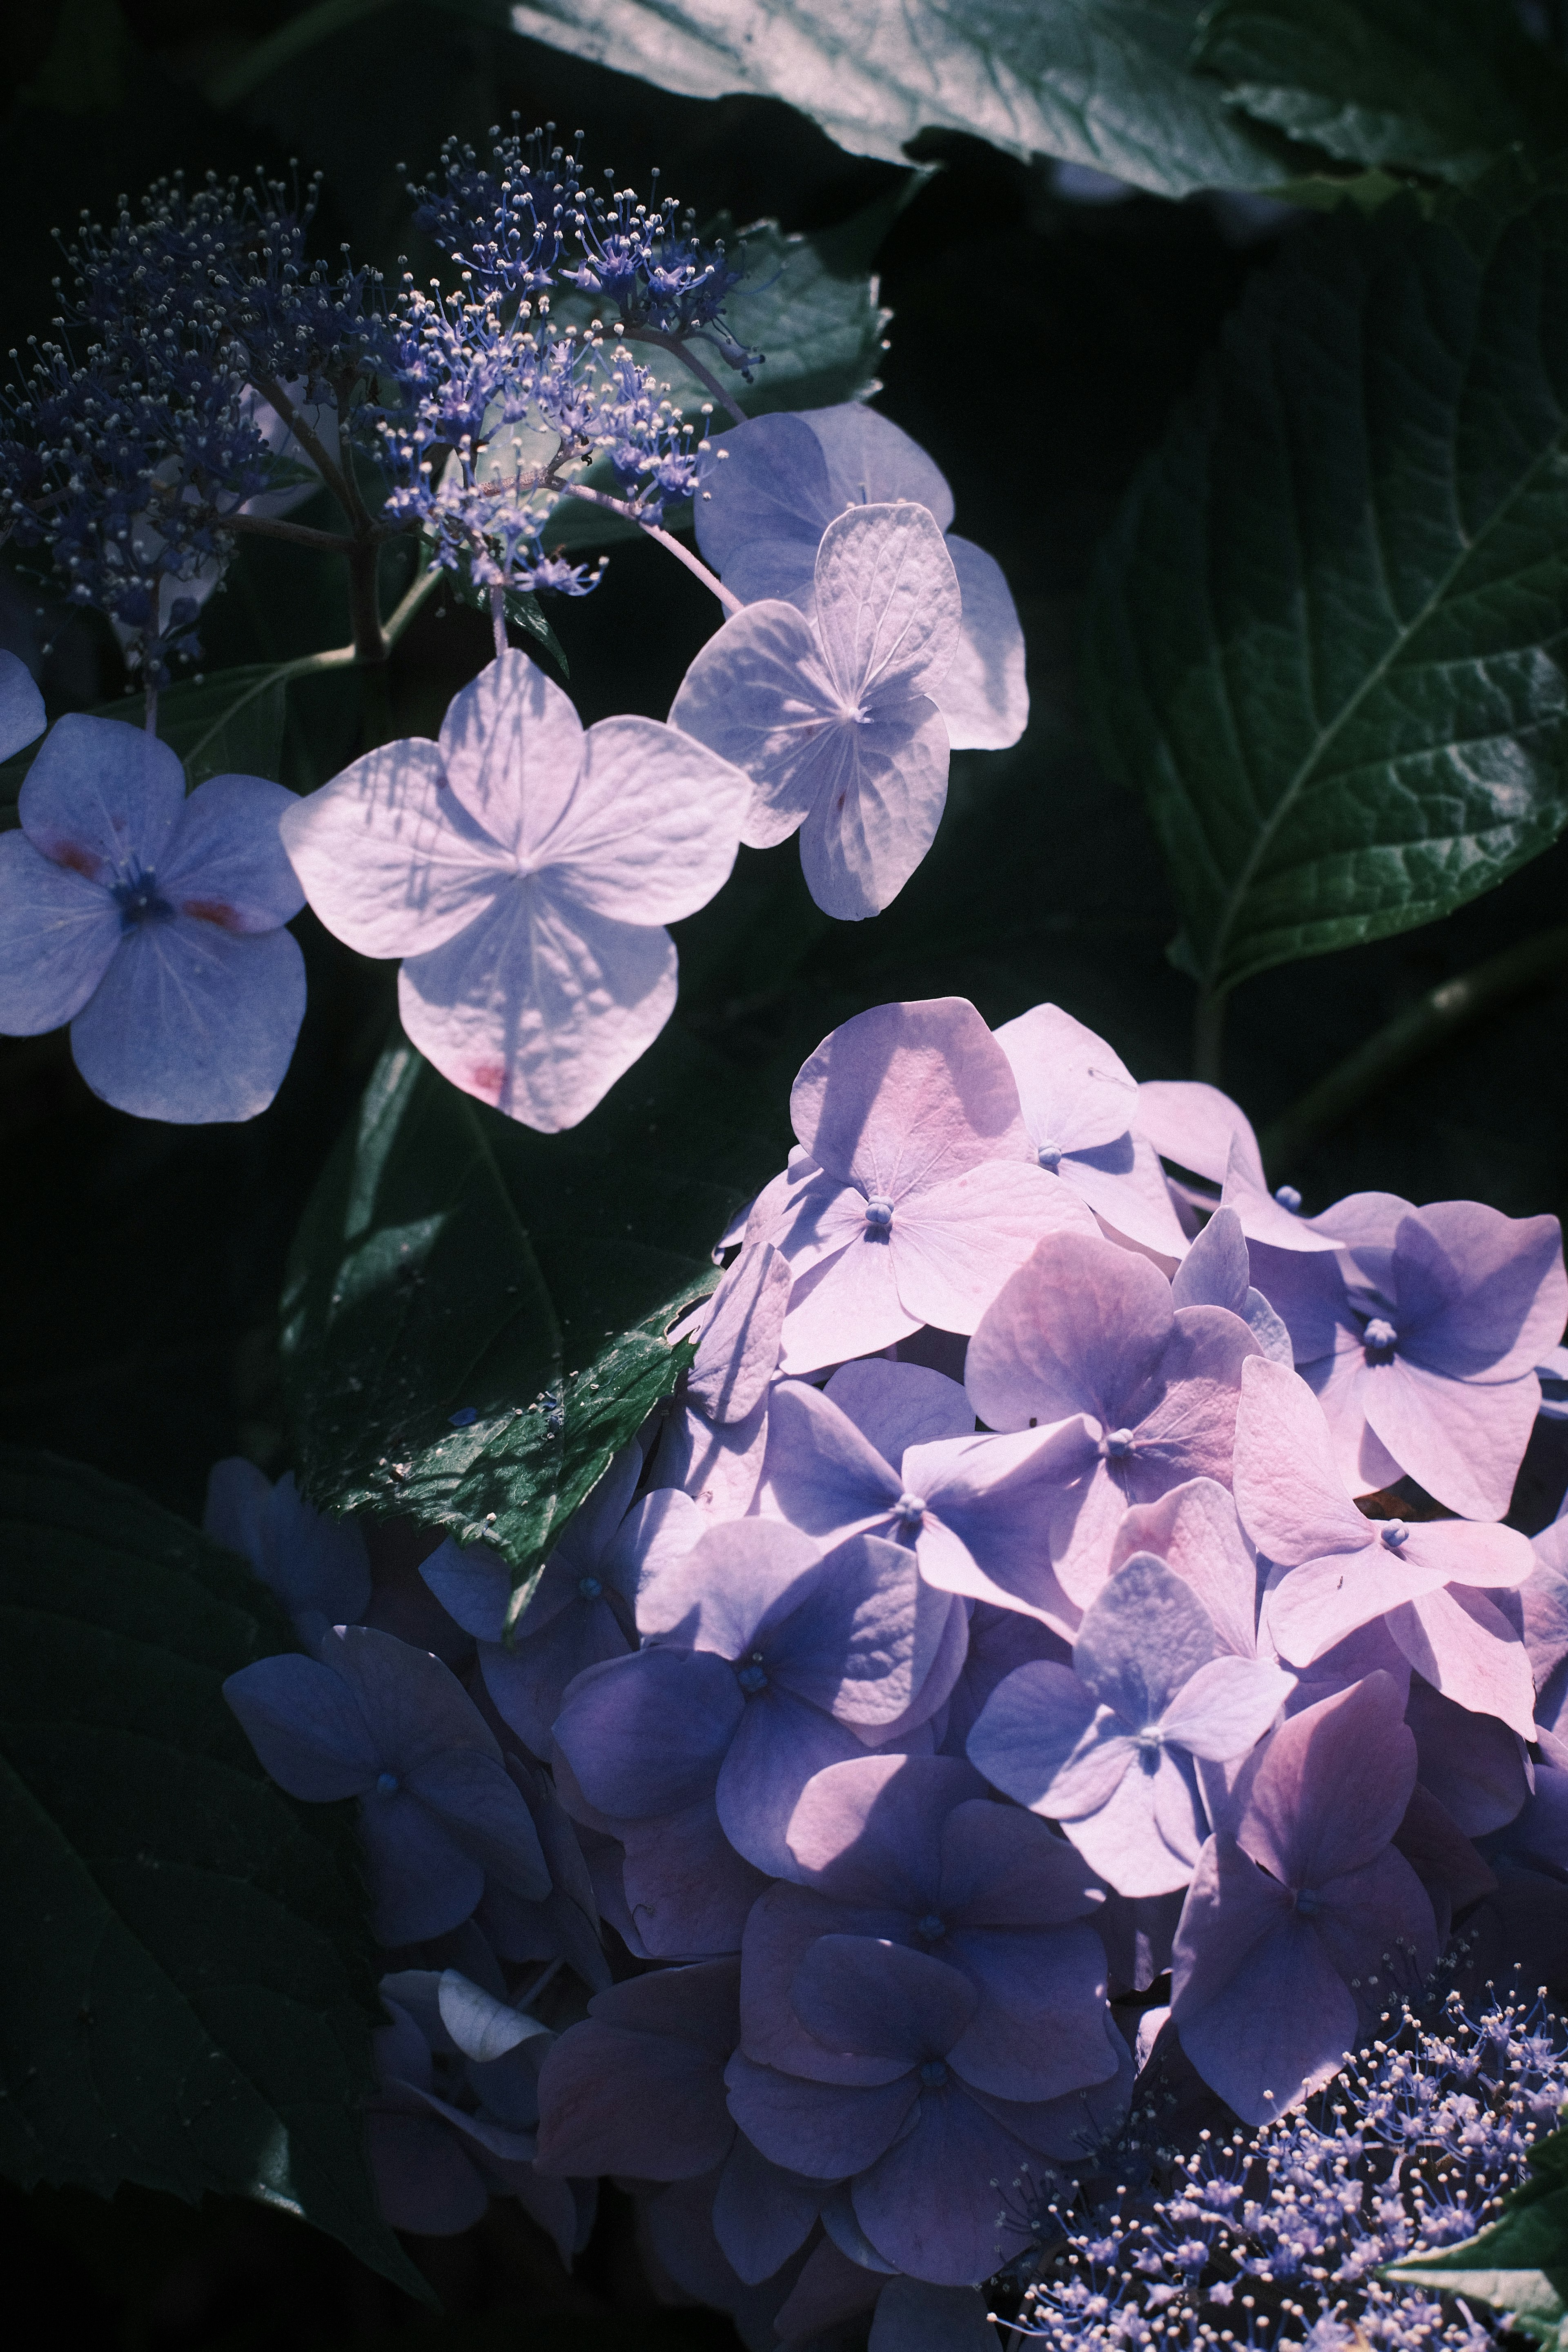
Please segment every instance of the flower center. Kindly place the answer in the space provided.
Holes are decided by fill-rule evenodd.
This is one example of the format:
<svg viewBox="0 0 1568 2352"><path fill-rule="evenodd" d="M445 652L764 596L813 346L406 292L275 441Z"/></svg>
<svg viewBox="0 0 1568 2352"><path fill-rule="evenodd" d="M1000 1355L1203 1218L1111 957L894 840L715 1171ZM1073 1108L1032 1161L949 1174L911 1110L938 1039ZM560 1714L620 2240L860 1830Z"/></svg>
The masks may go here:
<svg viewBox="0 0 1568 2352"><path fill-rule="evenodd" d="M747 1659L740 1663L736 1668L737 1682L743 1692L749 1696L756 1694L767 1686L768 1678L763 1662L763 1653L754 1650Z"/></svg>
<svg viewBox="0 0 1568 2352"><path fill-rule="evenodd" d="M939 2087L945 2084L948 2078L948 2069L942 2060L932 2060L925 2063L920 2067L920 2079L922 2084L928 2087Z"/></svg>
<svg viewBox="0 0 1568 2352"><path fill-rule="evenodd" d="M1363 1336L1364 1345L1368 1357L1391 1354L1396 1345L1398 1334L1395 1327L1384 1317L1374 1316L1367 1321Z"/></svg>
<svg viewBox="0 0 1568 2352"><path fill-rule="evenodd" d="M1132 1430L1124 1427L1109 1432L1101 1438L1100 1450L1102 1457L1116 1460L1123 1459L1132 1451L1134 1440Z"/></svg>
<svg viewBox="0 0 1568 2352"><path fill-rule="evenodd" d="M1391 1521L1383 1526L1381 1531L1383 1543L1392 1550L1398 1551L1408 1539L1410 1530L1406 1523L1400 1521Z"/></svg>
<svg viewBox="0 0 1568 2352"><path fill-rule="evenodd" d="M889 1228L893 1219L894 1204L890 1199L879 1195L867 1199L864 1213L866 1225L884 1233Z"/></svg>
<svg viewBox="0 0 1568 2352"><path fill-rule="evenodd" d="M594 1601L601 1596L604 1588L600 1580L591 1575L586 1575L579 1580L578 1588L580 1596L586 1601Z"/></svg>
<svg viewBox="0 0 1568 2352"><path fill-rule="evenodd" d="M946 1934L945 1920L939 1915L933 1912L927 1915L916 1923L915 1932L921 1939L931 1942L942 1939Z"/></svg>
<svg viewBox="0 0 1568 2352"><path fill-rule="evenodd" d="M1061 1147L1047 1144L1038 1148L1037 1155L1038 1166L1050 1172L1057 1172L1063 1156Z"/></svg>
<svg viewBox="0 0 1568 2352"><path fill-rule="evenodd" d="M110 886L110 895L120 909L121 931L130 931L145 923L173 920L174 908L156 892L154 875L136 866L125 879Z"/></svg>
<svg viewBox="0 0 1568 2352"><path fill-rule="evenodd" d="M384 1795L390 1795L397 1792L400 1784L397 1775L388 1770L383 1770L378 1776L375 1785L379 1792Z"/></svg>
<svg viewBox="0 0 1568 2352"><path fill-rule="evenodd" d="M924 1498L906 1490L899 1498L894 1507L894 1516L903 1524L918 1524L922 1518L927 1507Z"/></svg>
<svg viewBox="0 0 1568 2352"><path fill-rule="evenodd" d="M1296 1906L1299 1913L1310 1916L1319 1911L1321 1906L1320 1895L1311 1890L1301 1890L1296 1895Z"/></svg>
<svg viewBox="0 0 1568 2352"><path fill-rule="evenodd" d="M1282 1184L1275 1189L1274 1197L1279 1204L1292 1214L1300 1213L1302 1203L1302 1196L1299 1190L1289 1184Z"/></svg>

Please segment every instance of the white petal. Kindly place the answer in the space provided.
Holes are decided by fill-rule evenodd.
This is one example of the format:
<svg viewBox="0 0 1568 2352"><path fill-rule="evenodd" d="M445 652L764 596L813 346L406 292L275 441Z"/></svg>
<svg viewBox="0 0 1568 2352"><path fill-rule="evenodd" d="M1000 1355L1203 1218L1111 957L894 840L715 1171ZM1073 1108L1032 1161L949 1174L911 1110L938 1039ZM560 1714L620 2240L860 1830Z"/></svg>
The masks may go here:
<svg viewBox="0 0 1568 2352"><path fill-rule="evenodd" d="M670 723L746 772L754 789L740 836L752 847L771 846L795 831L824 787L825 760L831 767L844 720L840 699L825 667L815 630L791 605L767 600L728 620L691 663L670 709Z"/></svg>
<svg viewBox="0 0 1568 2352"><path fill-rule="evenodd" d="M530 856L558 819L570 796L582 761L584 730L567 696L519 650L508 649L452 698L441 727L440 750L449 787L475 822L498 842L521 856Z"/></svg>
<svg viewBox="0 0 1568 2352"><path fill-rule="evenodd" d="M316 913L333 934L363 954L384 957L427 952L467 928L515 875L515 861L470 818L444 783L440 751L427 740L405 740L383 746L356 761L323 788L284 812L280 827L285 848Z"/></svg>
<svg viewBox="0 0 1568 2352"><path fill-rule="evenodd" d="M953 499L947 479L926 452L888 417L860 403L847 403L822 409L798 412L799 421L810 426L827 461L833 514L847 506L909 500L926 506L944 532L953 520Z"/></svg>
<svg viewBox="0 0 1568 2352"><path fill-rule="evenodd" d="M817 758L824 784L801 832L801 865L816 905L841 920L857 920L877 914L891 902L929 850L945 805L949 764L947 737L940 713L930 700L921 697L880 710L866 725L832 730Z"/></svg>
<svg viewBox="0 0 1568 2352"><path fill-rule="evenodd" d="M961 638L951 664L933 695L945 718L953 749L1003 749L1016 743L1025 731L1029 711L1025 642L1015 603L1001 568L987 552L953 533L945 541L959 581L963 602Z"/></svg>
<svg viewBox="0 0 1568 2352"><path fill-rule="evenodd" d="M97 987L121 938L119 910L106 889L42 855L21 832L0 835L0 1034L30 1035L55 1029L72 1018Z"/></svg>
<svg viewBox="0 0 1568 2352"><path fill-rule="evenodd" d="M676 726L629 715L600 722L586 734L584 761L569 800L550 831L533 835L528 858L537 870L568 867L572 897L603 915L638 925L660 925L688 917L708 903L727 879L734 861L752 785L745 772Z"/></svg>
<svg viewBox="0 0 1568 2352"><path fill-rule="evenodd" d="M930 693L952 664L961 630L962 599L957 575L941 531L929 509L915 504L886 504L855 509L837 518L824 535L816 562L816 626L830 671L849 709Z"/></svg>
<svg viewBox="0 0 1568 2352"><path fill-rule="evenodd" d="M677 993L677 956L668 931L614 921L563 898L537 877L521 880L458 938L404 964L398 997L404 1026L411 1040L453 1084L536 1129L552 1133L579 1123L657 1036L672 1012Z"/></svg>
<svg viewBox="0 0 1568 2352"><path fill-rule="evenodd" d="M305 1008L306 986L303 956L292 935L281 929L246 937L183 916L171 921L142 924L125 935L98 990L71 1024L72 1053L85 1080L104 1100L138 1117L190 1124L248 1119L268 1108L287 1069Z"/></svg>

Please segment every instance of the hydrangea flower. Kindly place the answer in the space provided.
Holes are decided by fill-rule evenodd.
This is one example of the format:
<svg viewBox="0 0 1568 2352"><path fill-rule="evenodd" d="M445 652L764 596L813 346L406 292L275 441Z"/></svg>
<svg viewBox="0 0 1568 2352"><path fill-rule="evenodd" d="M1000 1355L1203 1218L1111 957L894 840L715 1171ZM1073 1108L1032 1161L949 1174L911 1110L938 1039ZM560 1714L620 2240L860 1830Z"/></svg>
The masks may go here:
<svg viewBox="0 0 1568 2352"><path fill-rule="evenodd" d="M551 1133L579 1122L663 1028L676 1002L676 950L664 926L701 908L722 884L733 863L748 786L741 772L671 728L636 717L612 718L584 731L568 698L521 654L508 650L452 699L437 743L406 740L369 753L289 812L284 841L318 915L339 938L368 955L401 957L399 1008L409 1038L452 1083L524 1123Z"/></svg>
<svg viewBox="0 0 1568 2352"><path fill-rule="evenodd" d="M0 761L7 761L45 730L47 721L43 698L26 665L13 653L0 649Z"/></svg>
<svg viewBox="0 0 1568 2352"><path fill-rule="evenodd" d="M216 1463L209 1475L203 1521L204 1530L244 1557L291 1615L303 1647L315 1653L332 1626L363 1620L370 1604L372 1581L364 1535L354 1523L331 1519L302 1500L291 1472L273 1483L250 1461L237 1455Z"/></svg>
<svg viewBox="0 0 1568 2352"><path fill-rule="evenodd" d="M1404 1696L1393 1677L1378 1673L1293 1717L1272 1736L1256 1771L1235 1833L1221 1831L1204 1846L1175 1940L1172 2011L1185 2050L1205 2079L1244 2119L1258 2124L1281 2113L1331 2077L1368 2022L1403 1990L1414 1990L1437 1958L1437 1939L1431 1905L1412 1866L1392 1846L1415 1782L1415 1741L1402 1720Z"/></svg>
<svg viewBox="0 0 1568 2352"><path fill-rule="evenodd" d="M0 1033L34 1035L69 1023L72 1055L89 1087L110 1104L140 1117L185 1124L249 1119L269 1105L287 1069L303 1014L306 987L302 953L286 926L304 899L279 838L279 818L298 804L282 786L251 775L216 775L186 797L183 766L168 745L121 721L72 714L58 721L31 764L18 797L21 829L0 836Z"/></svg>
<svg viewBox="0 0 1568 2352"><path fill-rule="evenodd" d="M825 409L765 415L714 437L702 467L695 518L699 546L730 587L746 603L782 599L809 616L816 599L816 558L823 534L846 508L911 500L929 509L944 537L962 594L962 633L951 666L933 691L953 748L1005 749L1021 737L1029 714L1024 643L1016 608L1000 568L985 551L950 530L954 504L947 480L926 453L887 417L857 403Z"/></svg>
<svg viewBox="0 0 1568 2352"><path fill-rule="evenodd" d="M1300 1195L1289 1185L1269 1192L1255 1132L1240 1108L1216 1087L1196 1081L1146 1081L1139 1087L1139 1128L1163 1158L1223 1189L1221 1201L1235 1212L1247 1238L1270 1246L1303 1251L1333 1251L1339 1244L1321 1221L1300 1214Z"/></svg>
<svg viewBox="0 0 1568 2352"><path fill-rule="evenodd" d="M1247 1755L1279 1714L1294 1679L1269 1661L1219 1653L1212 1620L1193 1588L1152 1555L1139 1553L1117 1570L1086 1612L1074 1645L1072 1669L1046 1661L1020 1666L994 1690L969 1737L968 1754L994 1784L1039 1814L1059 1822L1086 1860L1121 1893L1137 1898L1168 1893L1191 1877L1207 1827L1193 1759L1226 1762Z"/></svg>
<svg viewBox="0 0 1568 2352"><path fill-rule="evenodd" d="M1082 1416L1087 1428L1075 1482L1064 1490L1051 1542L1052 1568L1068 1594L1082 1607L1103 1582L1113 1530L1130 1504L1148 1502L1194 1476L1229 1483L1242 1367L1258 1349L1248 1328L1225 1307L1175 1305L1170 1285L1147 1259L1095 1237L1067 1232L1051 1235L996 1291L970 1343L965 1383L978 1417L995 1431L1020 1430Z"/></svg>
<svg viewBox="0 0 1568 2352"><path fill-rule="evenodd" d="M971 1003L947 998L875 1008L840 1025L803 1066L791 1094L791 1116L805 1156L760 1198L752 1222L790 1264L795 1280L783 1329L782 1370L799 1374L889 1346L928 1324L950 1331L972 1332L1005 1271L1022 1264L1043 1235L1062 1231L1099 1235L1090 1211L1067 1187L1052 1182L1034 1162L1006 1057Z"/></svg>
<svg viewBox="0 0 1568 2352"><path fill-rule="evenodd" d="M1055 1004L1043 1003L996 1029L995 1034L1016 1075L1024 1120L1039 1165L1075 1189L1106 1223L1129 1240L1176 1261L1184 1256L1188 1246L1154 1150L1135 1129L1139 1105L1138 1085L1106 1043Z"/></svg>
<svg viewBox="0 0 1568 2352"><path fill-rule="evenodd" d="M1502 1517L1540 1402L1537 1359L1561 1338L1568 1303L1560 1225L1552 1216L1515 1220L1480 1203L1450 1201L1418 1209L1391 1194L1353 1195L1317 1220L1343 1255L1274 1252L1254 1269L1291 1332L1297 1365L1319 1396L1332 1430L1343 1476L1356 1490L1382 1487L1405 1472L1447 1507L1477 1519Z"/></svg>
<svg viewBox="0 0 1568 2352"><path fill-rule="evenodd" d="M753 788L741 837L756 848L775 845L800 829L803 872L816 905L838 919L859 920L879 913L896 897L930 847L946 802L950 742L932 693L952 661L959 633L960 591L941 535L926 509L910 503L857 508L830 523L816 551L815 612L810 621L784 602L771 599L731 616L694 659L670 709L670 721L750 775Z"/></svg>
<svg viewBox="0 0 1568 2352"><path fill-rule="evenodd" d="M290 1794L310 1802L359 1796L375 1901L374 1929L380 1941L395 1947L434 1937L468 1918L480 1897L487 1870L527 1900L542 1900L551 1885L534 1824L490 1731L454 1675L430 1654L367 1627L348 1625L327 1636L320 1663L296 1654L264 1658L227 1677L223 1692L269 1775Z"/></svg>
<svg viewBox="0 0 1568 2352"><path fill-rule="evenodd" d="M1306 1667L1373 1618L1381 1616L1403 1654L1435 1687L1510 1725L1526 1738L1533 1735L1533 1688L1523 1640L1485 1590L1521 1586L1535 1567L1528 1539L1514 1530L1486 1522L1373 1520L1359 1512L1342 1484L1325 1418L1303 1381L1282 1367L1258 1360L1244 1368L1236 1440L1235 1490L1242 1522L1261 1552L1276 1565L1265 1604L1268 1628L1282 1656Z"/></svg>

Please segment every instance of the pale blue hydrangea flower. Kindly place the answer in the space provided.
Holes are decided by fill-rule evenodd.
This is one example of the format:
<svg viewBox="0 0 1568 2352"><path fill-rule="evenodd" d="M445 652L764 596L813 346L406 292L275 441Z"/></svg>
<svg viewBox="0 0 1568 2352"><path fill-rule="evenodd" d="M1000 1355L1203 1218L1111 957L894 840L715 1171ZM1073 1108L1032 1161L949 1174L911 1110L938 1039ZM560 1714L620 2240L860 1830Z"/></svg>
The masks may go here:
<svg viewBox="0 0 1568 2352"><path fill-rule="evenodd" d="M268 1108L287 1069L305 1007L306 983L302 952L284 927L304 902L279 836L279 822L293 797L277 782L240 774L212 777L186 798L182 763L168 746L124 722L74 714L58 721L30 769L19 793L20 830L0 836L0 1034L35 1035L69 1023L73 1057L92 1090L117 1108L142 1117L187 1124L247 1119Z"/></svg>

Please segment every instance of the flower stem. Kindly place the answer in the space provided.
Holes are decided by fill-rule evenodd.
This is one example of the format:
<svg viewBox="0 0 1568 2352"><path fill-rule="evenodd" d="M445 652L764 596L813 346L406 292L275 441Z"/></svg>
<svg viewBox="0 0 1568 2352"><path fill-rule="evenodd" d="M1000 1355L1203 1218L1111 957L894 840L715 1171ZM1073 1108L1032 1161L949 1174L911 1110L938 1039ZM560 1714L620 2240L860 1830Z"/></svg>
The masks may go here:
<svg viewBox="0 0 1568 2352"><path fill-rule="evenodd" d="M492 625L495 656L499 660L508 649L505 595L504 588L493 584L489 593L489 609Z"/></svg>
<svg viewBox="0 0 1568 2352"><path fill-rule="evenodd" d="M1383 1026L1291 1107L1264 1132L1259 1141L1269 1179L1292 1170L1306 1153L1425 1057L1442 1047L1477 1020L1510 1000L1552 980L1568 962L1568 923L1529 939L1426 992L1416 1003Z"/></svg>
<svg viewBox="0 0 1568 2352"><path fill-rule="evenodd" d="M1194 1075L1196 1079L1216 1087L1220 1084L1223 1063L1223 1038L1229 991L1204 989L1200 992L1194 1010L1193 1041Z"/></svg>
<svg viewBox="0 0 1568 2352"><path fill-rule="evenodd" d="M685 548L674 535L642 518L631 503L580 484L563 484L563 494L591 502L637 524L641 530L667 549L712 593L730 614L738 614L745 608L742 604L694 553Z"/></svg>
<svg viewBox="0 0 1568 2352"><path fill-rule="evenodd" d="M677 357L713 396L716 403L724 408L736 425L741 425L750 420L729 395L722 384L680 338L647 327L626 329L626 340L653 344Z"/></svg>
<svg viewBox="0 0 1568 2352"><path fill-rule="evenodd" d="M254 379L258 390L275 410L315 465L346 517L359 529L369 528L372 520L352 478L352 469L346 469L331 457L318 434L296 407L278 379L258 373Z"/></svg>
<svg viewBox="0 0 1568 2352"><path fill-rule="evenodd" d="M436 587L445 575L441 566L431 564L419 572L384 625L384 634L389 647L395 645Z"/></svg>
<svg viewBox="0 0 1568 2352"><path fill-rule="evenodd" d="M156 682L149 676L144 690L144 730L149 736L156 740L159 690Z"/></svg>

